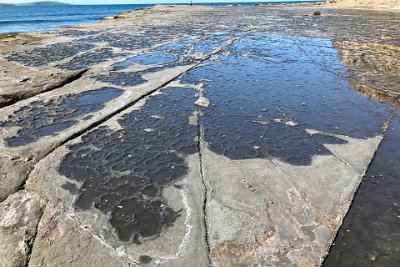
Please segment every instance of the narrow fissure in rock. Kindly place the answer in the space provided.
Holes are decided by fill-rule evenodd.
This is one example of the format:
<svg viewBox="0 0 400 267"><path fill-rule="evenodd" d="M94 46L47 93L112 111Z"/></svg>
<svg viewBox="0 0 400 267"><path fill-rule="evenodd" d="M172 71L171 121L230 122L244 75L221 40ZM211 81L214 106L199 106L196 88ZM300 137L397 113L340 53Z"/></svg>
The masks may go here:
<svg viewBox="0 0 400 267"><path fill-rule="evenodd" d="M61 143L56 146L43 156L43 158L47 157L49 155L56 149L61 146L62 146L72 140L86 133L107 121L118 114L131 107L140 101L146 98L154 93L158 91L180 76L186 72L190 70L190 69L177 75L160 86L153 90L143 95L134 101L116 110L103 119L95 122L89 125L85 128L78 132L72 135ZM26 183L29 178L30 175L34 168L34 165L29 171L27 178L21 185L17 191L22 190L25 188ZM41 159L35 164L38 164L42 158ZM196 64L193 68L197 66Z"/></svg>
<svg viewBox="0 0 400 267"><path fill-rule="evenodd" d="M31 256L33 252L34 243L35 243L37 235L38 235L39 226L43 217L44 213L45 208L46 210L46 205L43 209L41 214L38 220L38 221L35 232L34 236L29 240L28 241L27 259L27 260L24 266L27 267L29 266L29 261L30 263Z"/></svg>
<svg viewBox="0 0 400 267"><path fill-rule="evenodd" d="M209 235L207 219L207 214L208 192L208 188L205 179L203 169L203 165L202 154L204 142L204 136L202 124L201 119L201 109L199 108L198 107L196 111L197 115L197 120L198 138L198 142L199 164L199 168L203 186L204 188L204 201L203 206L204 224L205 236L204 236L207 248L207 255L209 266L211 266L211 251L209 239Z"/></svg>

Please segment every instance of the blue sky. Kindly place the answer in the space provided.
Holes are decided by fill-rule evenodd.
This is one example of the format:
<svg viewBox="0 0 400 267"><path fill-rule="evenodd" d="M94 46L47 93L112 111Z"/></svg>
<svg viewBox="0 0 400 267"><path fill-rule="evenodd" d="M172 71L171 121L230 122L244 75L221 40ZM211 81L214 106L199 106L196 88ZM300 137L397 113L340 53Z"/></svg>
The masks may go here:
<svg viewBox="0 0 400 267"><path fill-rule="evenodd" d="M155 3L187 3L190 1L188 0L93 0L89 1L79 0L60 0L58 1L67 3L76 4L86 4L84 5L91 4L134 4ZM220 2L264 2L261 0L206 0L193 0L194 3ZM0 0L0 3L19 3L34 2L37 0ZM271 2L275 0L273 0L266 0ZM278 1L280 0L276 0L274 1ZM287 0L285 1L289 1L291 0Z"/></svg>

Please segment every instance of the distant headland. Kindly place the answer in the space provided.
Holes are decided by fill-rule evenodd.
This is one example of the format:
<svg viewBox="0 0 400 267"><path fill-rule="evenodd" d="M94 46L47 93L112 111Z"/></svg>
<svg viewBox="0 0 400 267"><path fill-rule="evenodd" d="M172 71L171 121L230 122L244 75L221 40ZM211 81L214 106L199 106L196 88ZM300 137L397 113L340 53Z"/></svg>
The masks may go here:
<svg viewBox="0 0 400 267"><path fill-rule="evenodd" d="M4 3L0 3L0 6L48 6L65 5L69 5L71 4L55 1L41 1L37 2L32 2L24 3L14 4Z"/></svg>

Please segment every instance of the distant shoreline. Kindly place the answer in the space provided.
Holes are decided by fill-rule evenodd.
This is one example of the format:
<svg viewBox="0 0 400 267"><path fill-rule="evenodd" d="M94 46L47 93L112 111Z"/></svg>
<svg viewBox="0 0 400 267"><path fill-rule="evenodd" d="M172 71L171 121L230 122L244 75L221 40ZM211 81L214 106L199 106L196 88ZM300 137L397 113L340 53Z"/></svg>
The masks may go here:
<svg viewBox="0 0 400 267"><path fill-rule="evenodd" d="M219 5L240 5L253 6L262 4L269 5L290 4L313 3L324 3L324 0L298 0L296 1L270 1L248 2L239 2L241 1L233 2L211 2L197 3L193 3L193 5L204 5L208 6ZM14 4L8 3L0 3L0 7L5 6L25 7L30 6L100 6L97 4L90 5L86 4L72 4L55 1L40 1L38 2L31 2ZM188 3L155 3L150 5L188 5ZM131 4L101 4L101 6L106 6L106 5L110 6L119 5L129 5ZM132 5L136 5L136 4L132 4Z"/></svg>
<svg viewBox="0 0 400 267"><path fill-rule="evenodd" d="M59 6L72 5L68 3L65 3L57 1L38 1L37 2L15 3L17 4L1 3L0 2L0 6Z"/></svg>
<svg viewBox="0 0 400 267"><path fill-rule="evenodd" d="M152 7L157 5L155 4L137 4L121 5L123 4L113 5L53 5L44 6L40 5L22 5L4 4L0 3L0 39L8 38L6 36L22 33L39 33L66 27L73 27L79 25L90 24L95 23L112 18L120 14L133 11L145 7ZM77 20L77 19L66 21L65 25L56 23L50 27L44 28L36 28L17 30L2 31L2 24L7 23L12 24L13 20L7 19L9 20L2 19L1 11L5 9L22 8L54 8L61 7L65 8L87 7L121 7L123 6L130 6L134 8L124 9L126 10L117 10L103 15L96 18ZM263 2L230 2L198 3L193 4L197 6L245 6L243 7L256 6L312 6L331 9L356 9L375 10L391 12L399 12L400 8L395 6L387 6L365 5L348 5L350 0L346 2L348 4L343 6L343 2L335 2L317 1L297 1L289 2L285 1ZM189 5L186 3L179 3L177 4L157 4L160 5L173 5L180 6ZM41 20L32 20L32 24L35 21L42 21ZM15 19L15 23L19 23L21 22ZM52 1L48 1L45 3L53 3Z"/></svg>
<svg viewBox="0 0 400 267"><path fill-rule="evenodd" d="M50 1L46 1L33 4L13 5L7 4L3 6L0 5L0 35L15 33L28 32L34 33L47 31L65 27L71 27L77 25L95 23L114 16L120 13L128 12L140 8L153 6L156 4L140 4L118 5L73 5L53 4L60 2ZM284 1L280 1L240 2L225 2L203 3L193 3L197 6L242 6L269 5L296 5L321 3L321 1L310 0L312 1L298 1L290 2ZM93 14L94 10L103 10L101 14ZM174 4L177 5L188 5L188 3Z"/></svg>
<svg viewBox="0 0 400 267"><path fill-rule="evenodd" d="M71 27L76 25L96 23L108 17L112 17L119 13L134 10L138 8L148 7L153 5L140 4L142 5L93 5L87 6L81 5L55 6L6 6L0 7L0 34L22 33L20 32L31 33L44 32L64 27Z"/></svg>

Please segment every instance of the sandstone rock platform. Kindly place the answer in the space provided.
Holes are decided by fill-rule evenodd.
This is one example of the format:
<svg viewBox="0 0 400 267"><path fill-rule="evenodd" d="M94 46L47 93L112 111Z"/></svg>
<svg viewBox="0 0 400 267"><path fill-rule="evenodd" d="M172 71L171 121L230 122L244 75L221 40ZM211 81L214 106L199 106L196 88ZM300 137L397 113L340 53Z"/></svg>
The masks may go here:
<svg viewBox="0 0 400 267"><path fill-rule="evenodd" d="M324 6L320 16L312 16L315 7L263 7L156 6L131 12L91 25L83 25L41 33L18 35L0 40L0 236L1 266L280 266L317 266L322 264L356 192L396 112L399 102L399 46L397 36L400 23L397 13L372 11L330 10ZM363 27L353 26L355 20L363 21Z"/></svg>

